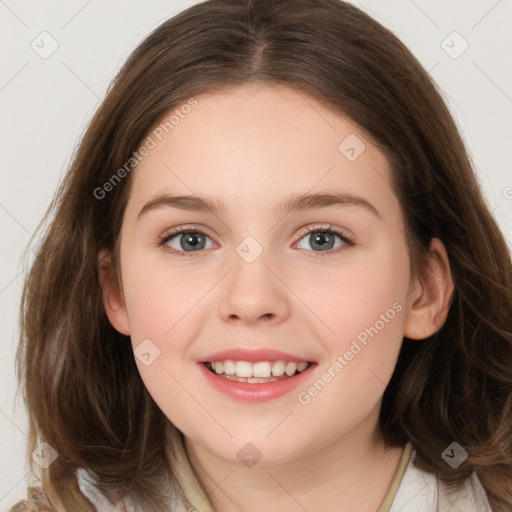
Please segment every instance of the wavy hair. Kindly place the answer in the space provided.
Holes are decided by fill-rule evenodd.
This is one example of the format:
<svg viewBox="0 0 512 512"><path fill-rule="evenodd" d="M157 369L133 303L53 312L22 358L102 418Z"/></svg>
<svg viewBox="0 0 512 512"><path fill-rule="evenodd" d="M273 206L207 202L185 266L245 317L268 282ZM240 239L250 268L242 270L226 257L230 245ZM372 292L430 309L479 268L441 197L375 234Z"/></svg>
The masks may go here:
<svg viewBox="0 0 512 512"><path fill-rule="evenodd" d="M162 117L197 95L255 82L284 85L315 99L360 126L385 154L393 170L392 183L403 213L413 275L424 276L431 238L440 238L447 249L455 289L445 324L431 337L420 342L404 338L396 368L384 394L379 424L387 444L400 446L410 440L417 453L417 464L457 488L476 470L495 512L511 512L512 500L512 264L507 244L485 201L458 129L433 80L399 39L360 9L339 0L208 0L192 6L161 24L135 49L113 81L80 142L69 169L49 207L39 252L27 275L22 294L19 343L16 356L18 379L29 414L29 454L41 440L50 443L59 456L42 474L42 487L48 503L32 487L25 505L36 510L94 511L77 486L76 468L86 468L96 475L99 489L113 501L128 498L144 511L163 511L169 494L178 493L199 512L213 511L192 469L183 448L183 436L167 419L146 390L138 372L129 340L113 328L105 313L98 273L98 255L105 248L119 264L118 239L132 179L129 170L103 199L96 194L133 155ZM455 440L469 453L466 462L454 470L445 463L440 453ZM168 442L171 449L166 455L161 447ZM27 456L30 471L34 472L33 461Z"/></svg>

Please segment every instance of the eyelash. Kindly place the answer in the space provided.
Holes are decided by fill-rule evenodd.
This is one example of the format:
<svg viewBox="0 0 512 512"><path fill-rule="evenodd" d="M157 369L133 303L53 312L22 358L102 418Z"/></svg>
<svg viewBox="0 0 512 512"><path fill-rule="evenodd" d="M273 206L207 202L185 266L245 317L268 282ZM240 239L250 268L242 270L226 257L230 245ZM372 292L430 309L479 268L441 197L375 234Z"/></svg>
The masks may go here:
<svg viewBox="0 0 512 512"><path fill-rule="evenodd" d="M317 225L315 226L311 226L305 231L300 233L299 240L312 233L317 232L327 233L337 235L345 244L340 247L326 251L314 251L308 250L308 252L313 253L315 256L324 257L339 253L356 245L354 238L350 236L345 232L341 230L331 228L330 224L328 227ZM198 228L194 228L180 228L165 235L159 240L158 245L165 252L182 257L194 257L196 253L201 252L201 250L197 251L178 251L168 246L167 242L175 236L190 233L197 233L211 238L206 232Z"/></svg>

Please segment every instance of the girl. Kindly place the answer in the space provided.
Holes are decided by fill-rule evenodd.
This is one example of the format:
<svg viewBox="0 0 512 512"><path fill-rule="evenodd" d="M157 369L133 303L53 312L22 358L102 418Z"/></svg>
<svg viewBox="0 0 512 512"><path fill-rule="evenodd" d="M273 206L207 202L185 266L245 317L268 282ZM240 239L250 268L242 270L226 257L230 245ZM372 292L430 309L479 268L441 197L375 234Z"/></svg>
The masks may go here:
<svg viewBox="0 0 512 512"><path fill-rule="evenodd" d="M396 37L357 8L337 0L210 0L193 6L161 25L135 50L118 75L90 125L49 213L54 214L24 288L18 364L30 417L30 447L42 471L42 488L29 488L29 498L11 510L102 511L138 510L241 511L270 510L447 511L512 511L512 264L505 240L484 201L456 126L428 74Z"/></svg>

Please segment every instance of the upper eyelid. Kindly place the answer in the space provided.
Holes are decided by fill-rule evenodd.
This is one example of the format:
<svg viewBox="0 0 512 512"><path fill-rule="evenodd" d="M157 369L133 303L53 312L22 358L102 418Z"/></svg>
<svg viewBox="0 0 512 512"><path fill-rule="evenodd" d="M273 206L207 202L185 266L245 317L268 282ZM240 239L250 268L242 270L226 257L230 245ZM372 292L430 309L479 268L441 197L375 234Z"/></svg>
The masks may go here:
<svg viewBox="0 0 512 512"><path fill-rule="evenodd" d="M177 228L174 228L169 231L163 232L165 233L159 237L162 239L164 239L183 234L190 232L194 233L196 232L203 233L208 236L214 240L214 237L209 232L207 228L200 227L196 226L190 226L184 225L186 226L181 226Z"/></svg>

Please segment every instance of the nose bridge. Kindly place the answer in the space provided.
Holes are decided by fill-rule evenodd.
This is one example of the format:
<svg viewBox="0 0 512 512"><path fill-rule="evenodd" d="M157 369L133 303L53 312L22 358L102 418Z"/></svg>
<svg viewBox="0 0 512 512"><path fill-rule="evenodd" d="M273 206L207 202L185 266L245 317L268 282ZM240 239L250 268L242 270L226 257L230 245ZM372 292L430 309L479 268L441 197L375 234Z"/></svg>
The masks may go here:
<svg viewBox="0 0 512 512"><path fill-rule="evenodd" d="M237 317L249 321L254 321L261 317L284 318L288 312L288 302L285 289L270 269L274 266L272 262L276 260L270 254L271 250L263 245L254 236L246 236L236 247L232 260L233 266L220 302L219 313L226 319Z"/></svg>

